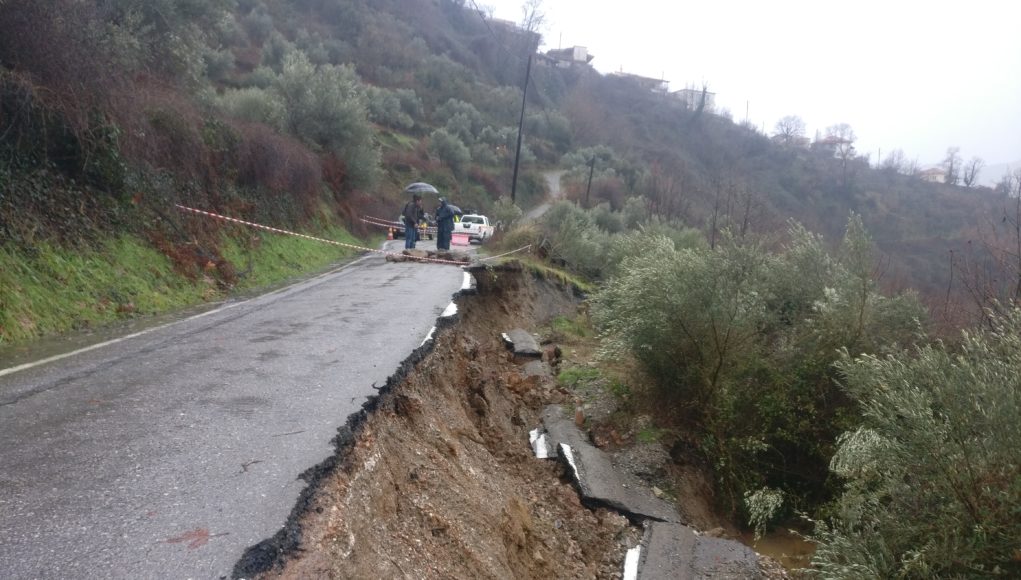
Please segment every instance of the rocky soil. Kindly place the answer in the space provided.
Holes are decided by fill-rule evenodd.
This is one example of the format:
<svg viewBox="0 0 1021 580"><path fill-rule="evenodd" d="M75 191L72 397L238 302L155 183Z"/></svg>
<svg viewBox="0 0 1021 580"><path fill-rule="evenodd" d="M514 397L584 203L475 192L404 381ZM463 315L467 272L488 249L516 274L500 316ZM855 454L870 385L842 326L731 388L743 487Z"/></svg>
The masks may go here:
<svg viewBox="0 0 1021 580"><path fill-rule="evenodd" d="M308 578L621 578L625 551L639 542L643 531L612 511L584 507L558 462L535 459L528 444L528 431L538 426L542 407L552 402L578 406L581 421L586 404L552 379L526 378L501 339L500 332L515 327L535 329L557 314L573 315L578 303L568 288L537 278L512 264L477 274L478 294L459 298L459 321L437 332L434 342L413 355L362 414L353 417L338 438L338 455L305 475L310 485L287 526L273 539L251 549L235 570L236 577ZM701 530L721 527L705 505L705 481L690 474L670 472L668 455L651 445L618 454L621 466L669 482L674 496L684 498L678 508L685 520ZM554 349L548 348L546 358L557 365ZM592 407L606 403L593 400Z"/></svg>

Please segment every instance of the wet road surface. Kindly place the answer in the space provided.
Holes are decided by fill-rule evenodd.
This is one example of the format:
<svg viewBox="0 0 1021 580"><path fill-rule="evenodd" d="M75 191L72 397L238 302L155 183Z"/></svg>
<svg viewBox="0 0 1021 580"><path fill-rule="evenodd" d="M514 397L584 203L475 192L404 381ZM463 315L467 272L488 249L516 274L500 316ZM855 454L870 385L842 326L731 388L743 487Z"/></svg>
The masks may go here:
<svg viewBox="0 0 1021 580"><path fill-rule="evenodd" d="M283 524L304 484L297 475L332 454L331 439L346 420L423 340L464 279L458 267L427 264L391 263L373 255L346 267L286 288L57 361L0 375L0 578L217 578L228 575L244 549L274 534Z"/></svg>

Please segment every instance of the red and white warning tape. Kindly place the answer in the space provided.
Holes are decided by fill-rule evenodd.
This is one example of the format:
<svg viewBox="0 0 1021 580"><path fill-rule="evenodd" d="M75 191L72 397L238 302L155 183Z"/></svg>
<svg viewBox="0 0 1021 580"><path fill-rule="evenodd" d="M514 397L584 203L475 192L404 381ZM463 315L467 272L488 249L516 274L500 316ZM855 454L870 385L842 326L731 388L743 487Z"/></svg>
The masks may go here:
<svg viewBox="0 0 1021 580"><path fill-rule="evenodd" d="M363 218L359 218L361 222L376 226L390 228L403 231L406 227L403 223L391 221L371 216L364 216ZM436 234L438 232L436 227L420 227L418 231L430 234Z"/></svg>
<svg viewBox="0 0 1021 580"><path fill-rule="evenodd" d="M288 235L352 249L386 255L400 256L404 258L422 262L448 264L463 266L467 265L467 262L433 258L417 257L410 255L354 245L316 237L246 221L210 212L175 204L179 210L234 223L235 223L280 234Z"/></svg>
<svg viewBox="0 0 1021 580"><path fill-rule="evenodd" d="M498 255L481 258L480 261L487 261L506 256L528 250L531 248L531 244L525 246L515 250Z"/></svg>

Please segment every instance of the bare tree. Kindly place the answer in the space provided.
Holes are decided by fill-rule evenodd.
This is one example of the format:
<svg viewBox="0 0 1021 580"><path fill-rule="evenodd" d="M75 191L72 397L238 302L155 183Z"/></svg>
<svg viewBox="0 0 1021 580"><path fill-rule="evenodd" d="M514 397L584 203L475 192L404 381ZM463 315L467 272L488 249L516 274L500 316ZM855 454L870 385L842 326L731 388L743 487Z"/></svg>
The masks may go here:
<svg viewBox="0 0 1021 580"><path fill-rule="evenodd" d="M803 119L796 115L789 115L778 120L774 128L774 137L785 145L795 144L796 140L804 136L806 127Z"/></svg>
<svg viewBox="0 0 1021 580"><path fill-rule="evenodd" d="M962 178L965 186L970 188L977 185L978 176L985 165L984 160L979 157L975 156L968 163L964 165L962 172Z"/></svg>
<svg viewBox="0 0 1021 580"><path fill-rule="evenodd" d="M856 154L854 143L857 137L850 125L846 123L841 123L827 127L825 141L833 147L834 155L841 161L842 177L842 184L845 189L850 185L850 162L855 158Z"/></svg>
<svg viewBox="0 0 1021 580"><path fill-rule="evenodd" d="M881 164L881 169L889 172L904 173L907 166L907 163L903 149L895 149L888 154Z"/></svg>
<svg viewBox="0 0 1021 580"><path fill-rule="evenodd" d="M996 191L1004 196L1002 213L983 219L975 243L968 241L968 251L952 256L954 269L959 273L957 278L974 303L976 312L987 325L992 321L991 313L1003 314L1011 308L1021 306L1021 168L1006 174L997 185Z"/></svg>
<svg viewBox="0 0 1021 580"><path fill-rule="evenodd" d="M1005 195L1010 198L1021 198L1021 167L1012 172L1008 171L997 184L995 188L997 192Z"/></svg>
<svg viewBox="0 0 1021 580"><path fill-rule="evenodd" d="M916 158L906 161L903 168L902 173L909 176L917 176L921 170L919 162L916 156Z"/></svg>
<svg viewBox="0 0 1021 580"><path fill-rule="evenodd" d="M952 185L959 185L961 178L961 170L962 160L959 147L948 147L946 155L942 163L944 171L944 183Z"/></svg>
<svg viewBox="0 0 1021 580"><path fill-rule="evenodd" d="M540 33L545 23L546 16L543 7L543 0L525 0L522 6L522 15L521 28L529 32L536 33Z"/></svg>

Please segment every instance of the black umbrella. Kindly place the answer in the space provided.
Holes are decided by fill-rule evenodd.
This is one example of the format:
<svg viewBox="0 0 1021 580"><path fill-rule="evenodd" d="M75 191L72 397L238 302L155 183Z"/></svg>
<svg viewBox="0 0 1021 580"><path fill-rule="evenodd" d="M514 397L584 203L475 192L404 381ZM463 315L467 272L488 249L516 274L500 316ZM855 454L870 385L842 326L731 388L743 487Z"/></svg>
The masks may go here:
<svg viewBox="0 0 1021 580"><path fill-rule="evenodd" d="M404 190L404 194L419 194L426 193L439 194L438 190L430 184L423 182L416 182L408 185Z"/></svg>

